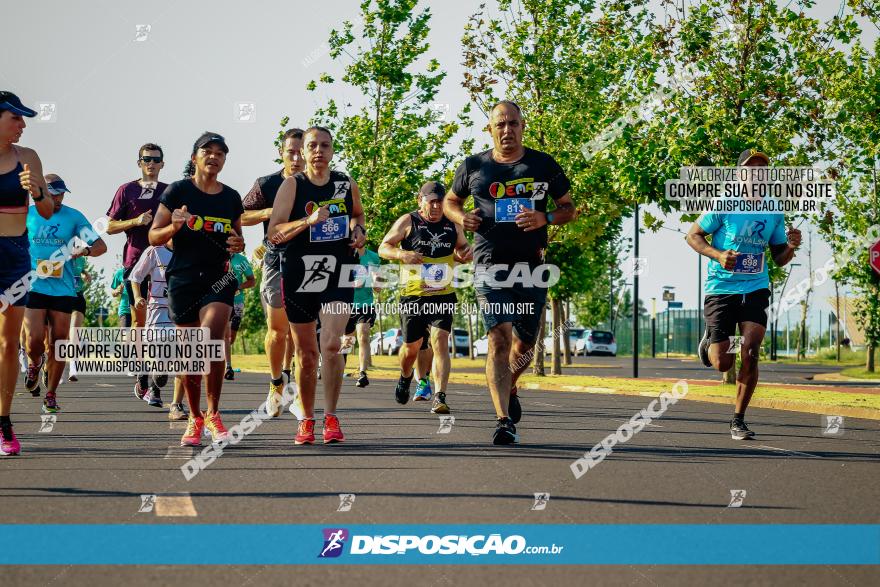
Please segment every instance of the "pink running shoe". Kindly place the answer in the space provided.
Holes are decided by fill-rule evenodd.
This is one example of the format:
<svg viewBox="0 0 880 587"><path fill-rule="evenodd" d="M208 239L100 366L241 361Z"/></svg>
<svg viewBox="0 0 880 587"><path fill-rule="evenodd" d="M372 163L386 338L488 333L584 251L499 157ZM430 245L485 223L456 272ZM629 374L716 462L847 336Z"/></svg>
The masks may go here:
<svg viewBox="0 0 880 587"><path fill-rule="evenodd" d="M0 426L0 455L6 456L19 455L21 449L20 444L14 433L11 423L7 426Z"/></svg>
<svg viewBox="0 0 880 587"><path fill-rule="evenodd" d="M228 439L229 434L223 423L219 412L216 412L210 416L204 415L204 419L205 425L211 434L212 436L212 441L215 442Z"/></svg>
<svg viewBox="0 0 880 587"><path fill-rule="evenodd" d="M304 419L299 422L298 429L295 439L295 445L314 444L315 438L314 431L315 423L314 419Z"/></svg>
<svg viewBox="0 0 880 587"><path fill-rule="evenodd" d="M201 439L205 423L203 417L190 414L186 431L181 439L181 446L201 446Z"/></svg>
<svg viewBox="0 0 880 587"><path fill-rule="evenodd" d="M344 436L341 430L338 418L334 415L326 415L324 419L323 434L323 443L326 444L340 442L344 442Z"/></svg>

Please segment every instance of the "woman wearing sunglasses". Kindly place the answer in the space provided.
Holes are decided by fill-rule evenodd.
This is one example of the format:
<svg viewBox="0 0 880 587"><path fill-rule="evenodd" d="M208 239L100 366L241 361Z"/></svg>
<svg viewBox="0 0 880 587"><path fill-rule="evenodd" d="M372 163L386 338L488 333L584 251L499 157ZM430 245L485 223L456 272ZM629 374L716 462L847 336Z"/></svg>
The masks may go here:
<svg viewBox="0 0 880 587"><path fill-rule="evenodd" d="M235 276L229 277L230 255L244 251L244 239L240 237L243 208L238 192L218 181L217 177L225 163L228 148L223 137L215 133L204 133L195 143L183 180L172 183L164 192L149 234L150 244L160 247L173 237L174 253L166 271L170 317L178 327L208 327L212 340L223 341L229 321L235 293L238 286ZM215 442L228 438L228 433L220 417L219 404L225 364L222 359L211 363L206 385L207 399L207 412L200 411L201 375L186 375L183 381L190 408L188 427L181 440L182 446L199 446L204 427L208 428Z"/></svg>
<svg viewBox="0 0 880 587"><path fill-rule="evenodd" d="M13 431L10 415L18 369L17 361L19 337L31 281L25 277L32 270L26 225L30 200L32 198L37 211L44 219L52 216L54 205L45 182L40 158L34 150L14 145L19 141L26 126L24 117L35 117L37 112L25 106L15 94L0 90L0 260L0 315L0 456L20 454L20 444Z"/></svg>

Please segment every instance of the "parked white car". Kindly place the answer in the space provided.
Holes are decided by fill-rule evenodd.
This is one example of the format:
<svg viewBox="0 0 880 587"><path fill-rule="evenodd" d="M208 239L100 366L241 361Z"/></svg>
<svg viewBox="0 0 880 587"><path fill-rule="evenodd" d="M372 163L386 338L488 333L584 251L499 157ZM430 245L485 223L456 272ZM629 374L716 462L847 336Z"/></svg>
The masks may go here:
<svg viewBox="0 0 880 587"><path fill-rule="evenodd" d="M387 329L384 333L377 333L372 336L370 343L370 348L371 354L377 355L382 354L380 351L380 337L382 340L382 349L384 354L391 355L397 354L403 343L402 330L398 328Z"/></svg>
<svg viewBox="0 0 880 587"><path fill-rule="evenodd" d="M573 355L577 355L576 344L585 331L585 328L569 328L569 347L570 351ZM547 355L552 354L553 342L552 333L544 338L544 351ZM564 344L562 339L560 337L560 352L564 352Z"/></svg>
<svg viewBox="0 0 880 587"><path fill-rule="evenodd" d="M617 348L613 333L609 331L590 330L586 330L581 338L577 341L576 350L576 354L587 356L598 355L605 355L616 356Z"/></svg>
<svg viewBox="0 0 880 587"><path fill-rule="evenodd" d="M488 337L484 335L484 336L480 338L474 342L474 352L475 356L488 356Z"/></svg>

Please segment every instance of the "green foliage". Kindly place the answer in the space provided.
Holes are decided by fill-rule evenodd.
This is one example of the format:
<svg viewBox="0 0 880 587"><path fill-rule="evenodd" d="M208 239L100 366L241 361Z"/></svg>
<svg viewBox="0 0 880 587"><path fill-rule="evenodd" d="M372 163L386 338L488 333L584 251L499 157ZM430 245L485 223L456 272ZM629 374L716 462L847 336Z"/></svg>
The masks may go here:
<svg viewBox="0 0 880 587"><path fill-rule="evenodd" d="M86 300L86 312L83 326L89 327L98 326L97 308L105 308L110 316L103 321L106 326L114 323L118 301L111 302L111 297L107 291L109 280L105 281L106 277L103 269L97 269L87 260L82 274L89 275L83 293Z"/></svg>
<svg viewBox="0 0 880 587"><path fill-rule="evenodd" d="M415 195L423 182L430 179L443 179L442 175L460 155L449 152L448 144L460 129L470 125L468 105L459 113L455 120L442 120L435 105L438 89L446 74L434 58L422 63L428 50L430 10L416 11L416 0L366 0L361 3L362 37L355 39L352 22L346 21L341 30L332 31L329 39L330 55L335 59L345 56L350 58L341 81L362 93L366 104L353 110L351 104L340 104L332 97L316 110L312 123L329 127L334 133L338 157L349 174L358 182L367 219L368 245L375 249L396 218L417 206ZM338 82L326 74L307 86L309 90L333 89ZM462 152L470 151L472 141L464 141Z"/></svg>

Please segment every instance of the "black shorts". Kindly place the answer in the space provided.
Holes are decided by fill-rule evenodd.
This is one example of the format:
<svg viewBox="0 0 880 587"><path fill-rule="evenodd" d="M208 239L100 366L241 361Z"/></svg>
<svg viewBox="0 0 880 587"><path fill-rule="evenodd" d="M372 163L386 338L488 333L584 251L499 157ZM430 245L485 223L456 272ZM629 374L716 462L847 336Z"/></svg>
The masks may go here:
<svg viewBox="0 0 880 587"><path fill-rule="evenodd" d="M351 258L337 258L327 254L322 260L327 271L313 271L314 259L311 259L313 266L306 269L302 257L285 257L281 289L285 311L290 323L299 324L314 322L318 319L322 307L326 304L352 304L354 293L354 287L340 287L340 275L344 266L351 274L353 266ZM346 283L354 283L350 273L342 281Z"/></svg>
<svg viewBox="0 0 880 587"><path fill-rule="evenodd" d="M451 333L454 311L454 306L457 302L457 296L453 293L435 296L404 297L400 298L401 311L401 326L404 343L412 343L422 339L422 348L427 348L426 340L429 336L431 327L436 327Z"/></svg>
<svg viewBox="0 0 880 587"><path fill-rule="evenodd" d="M375 310L372 305L358 308L353 307L352 313L346 326L345 334L350 335L355 332L357 324L367 323L371 328L375 323L377 316Z"/></svg>
<svg viewBox="0 0 880 587"><path fill-rule="evenodd" d="M122 314L118 316L119 327L131 328L132 324L132 318L130 313L125 313L127 314Z"/></svg>
<svg viewBox="0 0 880 587"><path fill-rule="evenodd" d="M727 341L735 335L737 325L743 322L750 322L757 323L766 328L767 324L767 310L769 306L770 290L765 288L754 291L747 294L714 294L705 296L704 309L704 315L707 328L709 332L711 344Z"/></svg>
<svg viewBox="0 0 880 587"><path fill-rule="evenodd" d="M84 316L86 312L86 301L83 293L79 292L76 297L77 301L73 311L82 313Z"/></svg>
<svg viewBox="0 0 880 587"><path fill-rule="evenodd" d="M134 309L134 302L135 298L133 292L132 283L128 278L135 265L123 269L123 278L125 287L132 312ZM149 298L149 292L150 276L148 275L140 284L140 290L144 299Z"/></svg>
<svg viewBox="0 0 880 587"><path fill-rule="evenodd" d="M244 313L244 304L243 303L239 304L234 304L232 312L230 318L230 326L231 330L237 332L240 328Z"/></svg>
<svg viewBox="0 0 880 587"><path fill-rule="evenodd" d="M73 313L78 299L74 296L52 296L30 291L26 307L30 309L34 309L47 310L65 313Z"/></svg>
<svg viewBox="0 0 880 587"><path fill-rule="evenodd" d="M494 288L485 284L475 284L475 290L482 317L487 331L503 323L511 323L514 334L520 341L530 345L536 343L539 332L541 316L546 302L547 288L538 286L524 286L520 284L501 288ZM497 280L506 280L508 274L502 272L497 275Z"/></svg>
<svg viewBox="0 0 880 587"><path fill-rule="evenodd" d="M211 303L220 302L232 307L237 286L237 282L233 279L226 279L224 274L212 277L199 272L196 279L167 276L169 314L173 322L177 325L199 322L199 314L201 309Z"/></svg>

